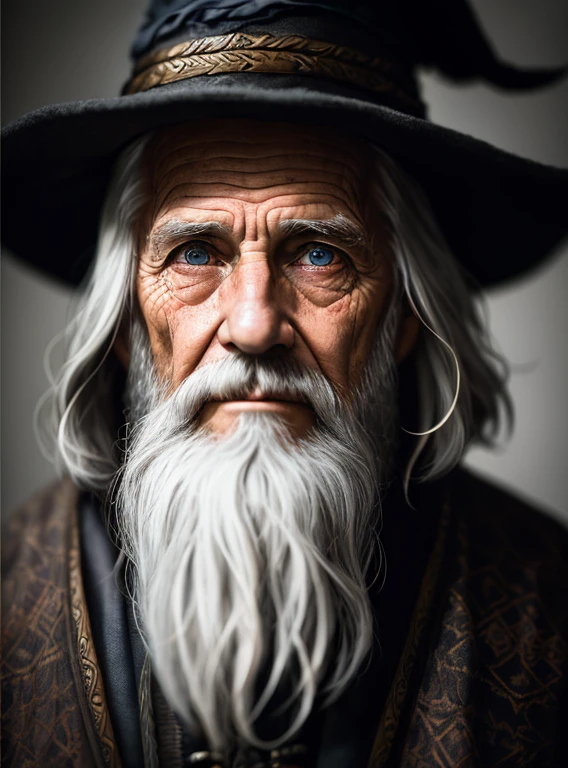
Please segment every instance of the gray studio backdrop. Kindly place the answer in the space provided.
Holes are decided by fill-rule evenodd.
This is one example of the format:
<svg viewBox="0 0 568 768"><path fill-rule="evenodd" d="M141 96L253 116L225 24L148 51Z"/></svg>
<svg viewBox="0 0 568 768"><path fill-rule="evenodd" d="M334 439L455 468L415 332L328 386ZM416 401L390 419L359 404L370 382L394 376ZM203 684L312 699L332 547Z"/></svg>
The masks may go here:
<svg viewBox="0 0 568 768"><path fill-rule="evenodd" d="M568 382L567 318L568 248L564 246L539 274L489 296L490 324L498 346L513 365L511 388L517 413L515 435L503 450L491 453L472 449L467 458L467 464L568 522L566 499L568 487L568 409L565 402ZM128 75L127 50L146 2L139 0L3 0L3 123L29 110L58 101L115 95ZM5 253L2 266L2 503L6 513L55 476L53 468L36 447L33 428L33 409L48 385L43 366L44 349L65 324L71 293L24 268ZM423 76L424 94L434 121L471 134L526 157L551 164L568 167L568 84L566 80L535 94L506 96L480 84L458 89L434 76ZM504 58L528 66L560 66L568 61L568 3L564 0L472 0L486 30ZM34 201L30 201L30 226L33 226ZM39 250L43 247L41 231L37 233Z"/></svg>

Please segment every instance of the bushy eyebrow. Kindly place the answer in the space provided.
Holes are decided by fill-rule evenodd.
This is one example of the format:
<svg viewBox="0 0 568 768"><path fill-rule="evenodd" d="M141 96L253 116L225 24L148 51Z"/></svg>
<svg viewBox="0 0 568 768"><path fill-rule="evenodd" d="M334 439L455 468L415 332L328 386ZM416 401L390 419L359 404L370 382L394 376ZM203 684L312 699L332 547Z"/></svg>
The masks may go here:
<svg viewBox="0 0 568 768"><path fill-rule="evenodd" d="M283 238L298 236L316 237L320 236L331 239L348 247L366 248L369 244L369 238L361 226L347 217L343 214L338 214L332 218L325 220L292 219L279 222L277 229L279 235Z"/></svg>
<svg viewBox="0 0 568 768"><path fill-rule="evenodd" d="M315 239L322 237L332 240L348 248L358 248L365 249L369 247L369 239L362 227L343 214L338 214L330 219L325 220L311 219L290 219L281 221L277 224L276 231L278 236L283 239L300 236ZM149 252L159 259L164 250L170 248L174 243L201 237L229 237L233 234L230 228L216 221L198 222L190 222L178 219L171 219L160 226L148 236Z"/></svg>
<svg viewBox="0 0 568 768"><path fill-rule="evenodd" d="M214 221L204 222L189 222L177 219L171 219L159 227L149 235L148 241L151 252L158 254L166 247L168 247L172 242L200 237L217 237L226 236L231 234L231 230L224 225Z"/></svg>

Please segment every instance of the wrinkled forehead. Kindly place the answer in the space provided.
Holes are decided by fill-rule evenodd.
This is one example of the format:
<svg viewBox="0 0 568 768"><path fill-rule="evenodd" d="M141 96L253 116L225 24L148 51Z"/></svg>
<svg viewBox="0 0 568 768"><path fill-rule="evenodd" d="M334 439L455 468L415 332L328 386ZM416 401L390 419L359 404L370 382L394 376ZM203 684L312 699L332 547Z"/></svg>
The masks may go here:
<svg viewBox="0 0 568 768"><path fill-rule="evenodd" d="M237 197L239 183L246 189L268 189L279 184L296 185L299 191L331 194L349 201L363 213L363 205L370 176L369 171L372 161L372 148L364 141L318 126L246 120L217 120L189 122L163 129L155 133L148 144L145 154L145 168L152 193L154 213L182 185L207 185L210 192L215 184L226 192L228 177L234 186L233 192Z"/></svg>

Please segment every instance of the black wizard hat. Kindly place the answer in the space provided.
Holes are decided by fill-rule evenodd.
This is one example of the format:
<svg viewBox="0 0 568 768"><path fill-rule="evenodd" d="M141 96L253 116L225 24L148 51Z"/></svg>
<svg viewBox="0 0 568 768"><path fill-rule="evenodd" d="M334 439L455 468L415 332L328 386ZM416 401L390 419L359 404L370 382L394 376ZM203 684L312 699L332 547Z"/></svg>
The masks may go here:
<svg viewBox="0 0 568 768"><path fill-rule="evenodd" d="M453 251L479 285L490 285L518 276L542 260L566 234L568 227L568 173L513 156L473 138L428 122L415 76L420 66L434 67L455 80L480 78L506 89L534 88L554 81L563 71L522 71L500 62L483 35L465 0L153 0L132 49L134 72L120 97L58 104L28 114L5 128L3 151L3 240L13 252L67 282L78 282L87 268L96 241L98 220L112 165L119 151L137 136L168 124L214 117L309 123L360 136L385 149L419 182ZM34 228L28 227L30 201L34 206ZM38 249L37 232L42 232L42 248Z"/></svg>

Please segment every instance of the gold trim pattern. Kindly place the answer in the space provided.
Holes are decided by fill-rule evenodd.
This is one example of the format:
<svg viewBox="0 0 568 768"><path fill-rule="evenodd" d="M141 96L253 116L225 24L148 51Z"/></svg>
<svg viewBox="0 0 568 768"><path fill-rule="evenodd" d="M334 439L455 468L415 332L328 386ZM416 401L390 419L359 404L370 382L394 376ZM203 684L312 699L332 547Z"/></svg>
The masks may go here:
<svg viewBox="0 0 568 768"><path fill-rule="evenodd" d="M154 716L152 697L152 670L151 661L148 651L145 656L140 678L139 687L139 716L144 757L144 768L159 768L158 748L156 737L156 726Z"/></svg>
<svg viewBox="0 0 568 768"><path fill-rule="evenodd" d="M407 695L412 672L416 660L419 644L429 619L441 569L450 517L450 499L446 498L439 521L437 537L424 575L418 599L413 613L409 631L399 664L382 714L369 760L366 768L382 768L388 759L405 700Z"/></svg>
<svg viewBox="0 0 568 768"><path fill-rule="evenodd" d="M106 701L103 682L95 651L90 622L87 610L82 578L78 526L75 511L75 518L71 527L69 557L69 576L71 611L76 630L77 647L80 661L83 680L88 703L95 723L97 734L100 739L105 765L111 768L120 768L121 764Z"/></svg>
<svg viewBox="0 0 568 768"><path fill-rule="evenodd" d="M378 57L371 58L356 50L324 41L318 41L297 35L278 37L269 34L255 35L237 32L231 34L194 39L150 54L142 58L137 66L133 77L125 87L124 93L132 94L148 90L155 87L199 76L232 73L255 72L314 76L341 82L347 82L376 93L388 94L416 108L420 105L395 82L392 63Z"/></svg>

